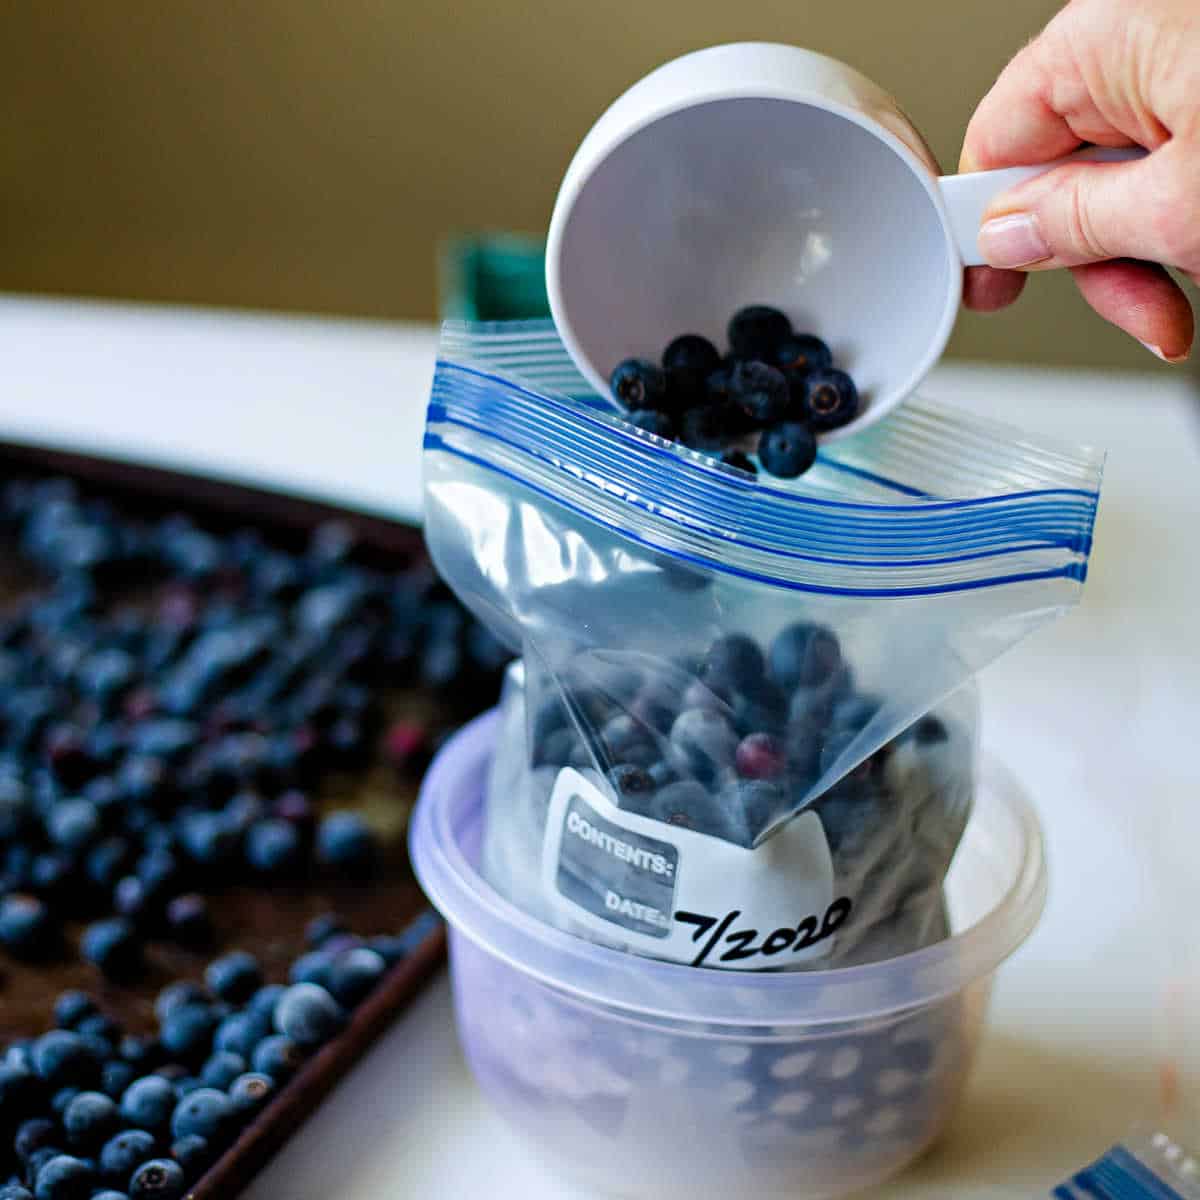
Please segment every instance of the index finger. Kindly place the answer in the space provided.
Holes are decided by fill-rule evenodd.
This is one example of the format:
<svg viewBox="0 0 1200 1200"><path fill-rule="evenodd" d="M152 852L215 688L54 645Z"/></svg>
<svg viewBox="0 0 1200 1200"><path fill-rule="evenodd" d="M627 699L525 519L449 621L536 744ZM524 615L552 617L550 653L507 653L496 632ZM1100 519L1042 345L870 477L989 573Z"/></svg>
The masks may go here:
<svg viewBox="0 0 1200 1200"><path fill-rule="evenodd" d="M1068 56L1056 62L1059 56L1048 42L1053 36L1050 27L1016 55L1004 69L991 89L979 104L968 125L960 158L960 170L966 172L1048 161L1066 154L1080 145L1081 138L1052 103L1055 71L1077 74L1077 69Z"/></svg>

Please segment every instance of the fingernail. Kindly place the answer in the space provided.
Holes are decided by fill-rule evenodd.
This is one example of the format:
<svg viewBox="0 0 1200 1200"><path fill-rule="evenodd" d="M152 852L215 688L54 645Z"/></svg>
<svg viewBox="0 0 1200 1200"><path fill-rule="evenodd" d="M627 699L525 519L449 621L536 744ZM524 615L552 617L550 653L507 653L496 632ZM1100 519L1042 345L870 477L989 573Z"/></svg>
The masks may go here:
<svg viewBox="0 0 1200 1200"><path fill-rule="evenodd" d="M1019 268L1043 261L1051 257L1051 251L1040 231L1035 217L1028 213L1014 213L988 220L981 227L978 239L980 251L989 265L1002 268Z"/></svg>
<svg viewBox="0 0 1200 1200"><path fill-rule="evenodd" d="M1143 341L1140 344L1159 359L1169 364L1176 365L1185 362L1189 357L1190 351L1184 351L1181 355L1171 356L1166 355L1160 347L1154 344Z"/></svg>

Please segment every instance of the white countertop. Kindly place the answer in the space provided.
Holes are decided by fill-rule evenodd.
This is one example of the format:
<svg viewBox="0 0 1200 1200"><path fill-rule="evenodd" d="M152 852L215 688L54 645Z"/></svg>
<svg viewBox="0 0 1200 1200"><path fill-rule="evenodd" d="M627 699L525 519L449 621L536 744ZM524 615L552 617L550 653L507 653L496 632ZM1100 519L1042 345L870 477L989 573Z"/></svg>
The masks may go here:
<svg viewBox="0 0 1200 1200"><path fill-rule="evenodd" d="M1035 1195L1092 1157L1153 1109L1164 1042L1177 1055L1191 1053L1193 1096L1200 1094L1200 941L1193 933L1200 821L1195 725L1200 714L1200 641L1195 614L1200 586L1200 405L1186 377L1023 370L958 364L936 370L924 392L1027 428L1096 444L1110 450L1090 578L1079 610L1020 645L983 674L984 744L1027 784L1045 823L1052 866L1051 900L1039 930L998 976L989 1030L962 1112L942 1144L904 1177L874 1194L896 1199ZM435 342L425 327L39 301L0 298L0 438L99 452L291 490L384 514L413 517L419 512L419 436ZM583 1200L583 1195L549 1176L488 1109L465 1071L453 1032L448 988L444 977L393 1028L250 1189L249 1200L480 1196L495 1200ZM1193 1003L1178 1030L1161 1016L1167 980L1184 980Z"/></svg>

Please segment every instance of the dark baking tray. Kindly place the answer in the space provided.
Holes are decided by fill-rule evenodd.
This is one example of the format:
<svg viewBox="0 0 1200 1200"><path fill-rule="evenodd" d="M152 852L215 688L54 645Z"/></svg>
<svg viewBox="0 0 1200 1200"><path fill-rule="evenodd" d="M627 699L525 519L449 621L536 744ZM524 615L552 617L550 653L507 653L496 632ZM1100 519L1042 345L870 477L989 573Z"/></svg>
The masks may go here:
<svg viewBox="0 0 1200 1200"><path fill-rule="evenodd" d="M303 925L316 913L332 909L345 917L353 930L370 934L414 928L414 949L357 1009L344 1032L315 1055L188 1193L190 1200L224 1200L242 1190L388 1025L428 983L445 958L444 930L420 892L408 863L403 832L416 790L379 765L348 782L317 790L319 804L334 789L338 805L381 806L394 827L385 864L371 886L318 884L265 890L238 887L209 897L219 936L211 953L155 942L146 978L128 989L103 982L93 970L76 959L52 964L8 967L0 993L0 1036L32 1036L50 1026L53 997L66 987L87 989L132 1032L154 1028L153 999L170 978L196 978L211 955L238 945L258 955L270 980L281 980L287 964L303 951ZM58 450L0 442L0 480L16 474L61 474L113 499L123 511L143 516L169 510L188 512L210 529L253 526L278 543L298 543L319 523L336 518L355 529L365 557L379 566L406 567L425 560L420 531L403 523L257 487ZM419 689L398 689L386 700L390 713L419 715L435 727L452 728L459 716ZM0 603L7 603L34 579L6 554L0 578Z"/></svg>

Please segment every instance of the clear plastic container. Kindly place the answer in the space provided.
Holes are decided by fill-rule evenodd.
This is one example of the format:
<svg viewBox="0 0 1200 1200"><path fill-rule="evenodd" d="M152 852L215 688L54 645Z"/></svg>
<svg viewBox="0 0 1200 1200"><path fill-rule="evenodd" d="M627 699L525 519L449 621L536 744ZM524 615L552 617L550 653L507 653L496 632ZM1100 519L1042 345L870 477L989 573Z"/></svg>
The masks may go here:
<svg viewBox="0 0 1200 1200"><path fill-rule="evenodd" d="M1013 786L993 769L981 779L975 809L947 883L953 937L902 957L862 966L807 973L731 973L649 960L593 944L529 917L499 896L478 874L487 773L498 726L493 713L472 723L446 745L427 776L409 835L411 856L421 883L449 924L451 968L460 1041L479 1084L504 1116L533 1143L538 1156L602 1193L667 1200L736 1194L832 1197L869 1186L900 1170L934 1141L954 1112L975 1053L996 969L1033 930L1044 906L1046 882L1041 834L1035 815Z"/></svg>

